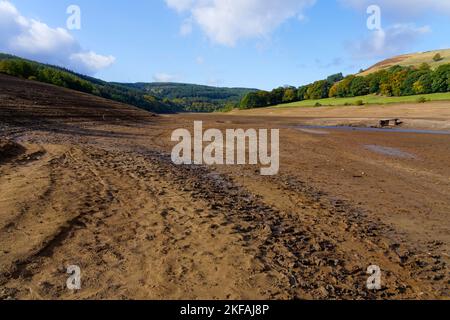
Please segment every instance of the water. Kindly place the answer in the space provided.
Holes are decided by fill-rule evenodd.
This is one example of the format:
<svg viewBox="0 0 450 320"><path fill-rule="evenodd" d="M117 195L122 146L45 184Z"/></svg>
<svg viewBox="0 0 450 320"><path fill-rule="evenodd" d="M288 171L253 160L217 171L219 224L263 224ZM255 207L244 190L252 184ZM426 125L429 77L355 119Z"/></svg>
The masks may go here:
<svg viewBox="0 0 450 320"><path fill-rule="evenodd" d="M330 132L321 130L313 129L300 129L300 131L307 133L321 135L326 135L330 134Z"/></svg>
<svg viewBox="0 0 450 320"><path fill-rule="evenodd" d="M364 147L369 150L376 153L386 155L388 156L401 158L408 159L414 159L417 157L414 155L395 148L382 146L378 145L365 145Z"/></svg>

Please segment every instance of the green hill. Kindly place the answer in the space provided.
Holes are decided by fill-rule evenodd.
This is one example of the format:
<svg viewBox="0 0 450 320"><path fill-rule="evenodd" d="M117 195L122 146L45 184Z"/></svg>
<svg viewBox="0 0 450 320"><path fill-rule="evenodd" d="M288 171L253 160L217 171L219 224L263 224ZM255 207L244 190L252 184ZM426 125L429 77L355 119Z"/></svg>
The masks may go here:
<svg viewBox="0 0 450 320"><path fill-rule="evenodd" d="M0 54L0 73L6 74L22 78L51 84L91 94L115 101L132 105L152 112L161 113L171 113L182 110L181 107L169 101L165 101L149 95L142 91L118 84L111 83L98 79L79 74L57 66L48 65L6 54Z"/></svg>
<svg viewBox="0 0 450 320"><path fill-rule="evenodd" d="M232 88L216 87L200 85L179 83L135 83L131 84L120 84L130 88L144 91L148 94L164 100L169 100L178 105L182 106L183 110L195 112L211 112L223 108L228 105L237 105L244 96L250 92L254 92L258 89L240 88Z"/></svg>
<svg viewBox="0 0 450 320"><path fill-rule="evenodd" d="M370 95L344 98L329 98L308 100L276 105L275 108L287 108L308 107L331 106L349 106L372 105L383 105L403 103L421 103L435 101L450 101L450 92L445 93L437 93L417 95L407 96L394 96L390 97L371 94Z"/></svg>
<svg viewBox="0 0 450 320"><path fill-rule="evenodd" d="M47 83L75 90L92 94L108 99L132 105L150 111L158 113L169 113L185 111L190 112L210 112L218 110L230 105L237 106L243 96L257 89L233 88L222 88L189 84L169 83L120 83L108 82L92 77L87 76L56 66L44 64L7 54L0 53L0 73L6 74L23 78Z"/></svg>
<svg viewBox="0 0 450 320"><path fill-rule="evenodd" d="M299 87L282 87L267 91L250 92L241 100L240 109L258 108L272 106L298 106L364 104L404 102L416 101L420 102L436 100L448 100L450 96L450 50L437 50L421 53L404 55L385 60L358 74L345 76L341 73L332 75L324 79Z"/></svg>

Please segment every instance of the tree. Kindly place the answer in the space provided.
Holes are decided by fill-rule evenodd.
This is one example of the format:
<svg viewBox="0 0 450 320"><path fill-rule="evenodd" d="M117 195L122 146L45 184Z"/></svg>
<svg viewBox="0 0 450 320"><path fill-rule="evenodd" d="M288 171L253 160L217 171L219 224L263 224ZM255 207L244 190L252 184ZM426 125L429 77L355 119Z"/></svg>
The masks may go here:
<svg viewBox="0 0 450 320"><path fill-rule="evenodd" d="M327 77L327 80L331 85L335 83L343 80L344 78L343 74L341 73L336 73L338 74L329 75L331 76Z"/></svg>
<svg viewBox="0 0 450 320"><path fill-rule="evenodd" d="M287 88L284 92L284 94L282 100L283 103L288 103L296 101L298 96L296 88Z"/></svg>
<svg viewBox="0 0 450 320"><path fill-rule="evenodd" d="M269 104L272 105L277 105L282 103L284 95L285 89L286 88L280 87L271 91L269 95Z"/></svg>
<svg viewBox="0 0 450 320"><path fill-rule="evenodd" d="M389 77L389 84L391 88L391 94L394 96L401 96L402 90L402 85L406 78L408 74L408 69L400 68L402 67L396 68L394 66L394 70L393 68Z"/></svg>
<svg viewBox="0 0 450 320"><path fill-rule="evenodd" d="M389 76L387 71L385 70L380 70L380 71L370 74L366 77L369 83L369 93L374 94L379 94L380 92L380 86L382 82L386 82Z"/></svg>
<svg viewBox="0 0 450 320"><path fill-rule="evenodd" d="M413 85L413 90L415 94L420 94L424 93L423 91L425 90L421 82L420 81L416 81Z"/></svg>
<svg viewBox="0 0 450 320"><path fill-rule="evenodd" d="M351 83L350 90L350 94L353 96L363 96L369 94L369 84L368 80L364 77L355 77Z"/></svg>
<svg viewBox="0 0 450 320"><path fill-rule="evenodd" d="M14 59L10 59L12 60L4 60L0 62L0 72L8 74L14 76L18 76L18 77L22 76L22 66L20 60Z"/></svg>
<svg viewBox="0 0 450 320"><path fill-rule="evenodd" d="M412 95L416 94L414 87L414 85L420 78L423 75L432 71L428 69L428 70L422 68L419 70L410 69L405 79L402 84L401 89L401 95L403 96Z"/></svg>
<svg viewBox="0 0 450 320"><path fill-rule="evenodd" d="M320 80L322 81L317 81L308 87L307 91L307 95L309 99L320 99L328 97L328 96L330 85L327 80Z"/></svg>
<svg viewBox="0 0 450 320"><path fill-rule="evenodd" d="M302 101L306 99L307 99L306 96L307 91L308 87L309 86L302 86L298 88L297 93L297 99L298 101Z"/></svg>
<svg viewBox="0 0 450 320"><path fill-rule="evenodd" d="M433 81L432 78L431 73L424 73L419 79L419 80L414 83L413 87L416 94L428 94L432 92L432 85Z"/></svg>
<svg viewBox="0 0 450 320"><path fill-rule="evenodd" d="M388 83L381 83L380 86L380 94L385 95L383 96L388 96L388 97L393 95L392 90L392 88L390 84Z"/></svg>
<svg viewBox="0 0 450 320"><path fill-rule="evenodd" d="M337 97L339 86L340 88L340 82L344 80L344 77L342 73L339 73L332 75L327 78L327 83L328 81L329 85L328 97Z"/></svg>
<svg viewBox="0 0 450 320"><path fill-rule="evenodd" d="M432 87L432 91L435 92L446 92L450 90L449 86L450 76L450 64L446 64L438 67L434 72L432 76L433 80Z"/></svg>
<svg viewBox="0 0 450 320"><path fill-rule="evenodd" d="M422 63L419 67L418 70L425 71L429 71L431 70L431 66L427 63L426 62Z"/></svg>
<svg viewBox="0 0 450 320"><path fill-rule="evenodd" d="M354 75L350 75L346 77L343 80L335 85L338 85L333 89L333 93L335 97L347 97L351 96L351 91L350 89L353 81L356 77Z"/></svg>
<svg viewBox="0 0 450 320"><path fill-rule="evenodd" d="M339 89L339 83L335 83L330 89L329 92L329 96L330 98L334 98L337 97L338 87Z"/></svg>
<svg viewBox="0 0 450 320"><path fill-rule="evenodd" d="M436 54L433 58L433 59L435 62L439 62L439 61L443 60L443 59L440 53L436 53Z"/></svg>
<svg viewBox="0 0 450 320"><path fill-rule="evenodd" d="M268 92L264 91L259 91L257 92L251 92L244 96L244 97L241 102L240 107L242 109L249 109L263 107L267 106L269 103L269 98L270 94Z"/></svg>

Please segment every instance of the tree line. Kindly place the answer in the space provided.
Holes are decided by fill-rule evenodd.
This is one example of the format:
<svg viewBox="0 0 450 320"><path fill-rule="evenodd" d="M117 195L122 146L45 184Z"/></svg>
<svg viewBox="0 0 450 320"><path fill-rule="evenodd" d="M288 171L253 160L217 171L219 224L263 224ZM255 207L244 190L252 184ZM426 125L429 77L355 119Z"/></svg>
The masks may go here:
<svg viewBox="0 0 450 320"><path fill-rule="evenodd" d="M34 80L47 83L88 93L94 93L94 85L87 81L67 72L28 61L20 59L7 59L0 61L0 72L6 74L31 80Z"/></svg>
<svg viewBox="0 0 450 320"><path fill-rule="evenodd" d="M151 95L161 99L164 101L170 101L182 107L185 112L213 112L224 107L229 104L237 105L245 95L250 92L258 91L257 89L245 88L231 88L179 83L133 83L129 84L121 84L128 87L144 91Z"/></svg>
<svg viewBox="0 0 450 320"><path fill-rule="evenodd" d="M108 99L132 105L150 111L159 113L188 112L212 112L238 104L244 95L258 89L236 88L223 88L188 84L170 83L122 83L108 82L74 72L64 68L40 63L7 54L0 53L0 72L21 78L43 82L99 96Z"/></svg>
<svg viewBox="0 0 450 320"><path fill-rule="evenodd" d="M296 102L306 100L316 100L326 98L339 98L363 96L373 94L387 96L405 96L446 92L450 92L450 64L445 64L441 65L434 70L426 63L416 67L410 67L394 66L388 69L381 70L364 76L351 75L344 77L342 73L335 74L324 80L320 80L315 82L298 88L294 87L282 87L269 91L250 92L242 99L239 108L243 109L247 109L279 105L277 104Z"/></svg>
<svg viewBox="0 0 450 320"><path fill-rule="evenodd" d="M168 113L182 111L183 107L170 101L163 101L156 97L150 95L143 91L118 84L109 83L93 78L77 74L69 70L62 68L43 64L8 55L1 54L0 57L0 73L2 73L30 80L38 81L70 89L95 95L108 99L123 103L132 105L150 111L160 113Z"/></svg>

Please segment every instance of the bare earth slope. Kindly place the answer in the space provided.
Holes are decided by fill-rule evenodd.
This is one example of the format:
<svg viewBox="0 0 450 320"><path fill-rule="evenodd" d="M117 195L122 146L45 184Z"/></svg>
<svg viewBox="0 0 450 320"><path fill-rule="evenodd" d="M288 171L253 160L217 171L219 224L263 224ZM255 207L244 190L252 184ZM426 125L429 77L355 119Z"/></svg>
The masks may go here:
<svg viewBox="0 0 450 320"><path fill-rule="evenodd" d="M310 299L449 298L448 258L450 197L448 168L450 137L433 135L399 135L394 139L387 133L370 133L302 131L292 127L299 119L214 115L185 115L157 117L134 108L46 85L0 76L0 299L112 299ZM227 128L270 127L281 128L281 173L273 177L261 177L256 167L238 166L224 167L174 166L168 155L171 149L170 134L176 128L192 128L192 120L205 120L205 127ZM364 144L390 145L417 155L417 160L384 156L365 149ZM82 270L82 289L73 293L66 288L66 267L77 264ZM374 263L382 268L382 290L373 292L366 289L367 267Z"/></svg>
<svg viewBox="0 0 450 320"><path fill-rule="evenodd" d="M10 124L27 124L30 122L44 124L55 122L61 125L63 121L67 122L74 121L106 121L110 122L119 121L138 121L150 118L152 114L131 106L104 99L99 97L70 90L39 82L24 80L6 75L0 74L0 99L1 103L0 114L3 123Z"/></svg>

